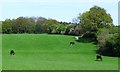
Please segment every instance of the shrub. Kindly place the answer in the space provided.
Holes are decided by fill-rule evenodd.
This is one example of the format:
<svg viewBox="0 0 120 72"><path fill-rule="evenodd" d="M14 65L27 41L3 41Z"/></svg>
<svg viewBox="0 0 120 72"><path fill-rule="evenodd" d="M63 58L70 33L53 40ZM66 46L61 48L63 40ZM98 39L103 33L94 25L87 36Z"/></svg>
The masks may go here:
<svg viewBox="0 0 120 72"><path fill-rule="evenodd" d="M107 50L108 54L110 54L112 56L116 56L120 57L120 34L116 33L118 34L115 34L106 39L105 43L105 47Z"/></svg>

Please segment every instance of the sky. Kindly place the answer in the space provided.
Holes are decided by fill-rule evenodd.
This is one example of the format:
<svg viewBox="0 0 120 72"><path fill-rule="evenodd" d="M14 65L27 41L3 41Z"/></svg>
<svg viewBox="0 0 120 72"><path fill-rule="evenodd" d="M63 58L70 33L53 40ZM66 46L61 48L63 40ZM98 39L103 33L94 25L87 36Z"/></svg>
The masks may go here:
<svg viewBox="0 0 120 72"><path fill-rule="evenodd" d="M79 16L79 13L81 13L81 14L86 11L87 11L92 7L95 5L99 6L103 8L108 12L106 13L109 13L113 19L113 22L116 26L118 23L118 1L120 0L2 0L0 3L0 20L10 19L17 18L21 16L28 17L40 17L40 16L42 17L55 19L59 21L61 21L72 22L73 18L75 18Z"/></svg>

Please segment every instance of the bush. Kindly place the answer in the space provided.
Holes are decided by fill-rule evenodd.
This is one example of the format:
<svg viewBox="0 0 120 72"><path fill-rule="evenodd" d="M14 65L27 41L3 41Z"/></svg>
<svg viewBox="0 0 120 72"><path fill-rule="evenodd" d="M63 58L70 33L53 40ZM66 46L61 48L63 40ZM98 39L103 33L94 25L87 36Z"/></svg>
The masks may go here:
<svg viewBox="0 0 120 72"><path fill-rule="evenodd" d="M105 46L107 50L108 54L112 55L110 56L115 56L120 57L120 34L117 33L117 34L112 35L112 36L106 39Z"/></svg>
<svg viewBox="0 0 120 72"><path fill-rule="evenodd" d="M95 32L86 32L83 36L82 38L85 38L89 40L96 41L97 37Z"/></svg>
<svg viewBox="0 0 120 72"><path fill-rule="evenodd" d="M115 57L120 57L120 34L116 33L118 34L108 35L110 36L106 38L104 44L103 43L101 48L99 44L99 48L100 47L98 51L98 53L101 53L103 55Z"/></svg>

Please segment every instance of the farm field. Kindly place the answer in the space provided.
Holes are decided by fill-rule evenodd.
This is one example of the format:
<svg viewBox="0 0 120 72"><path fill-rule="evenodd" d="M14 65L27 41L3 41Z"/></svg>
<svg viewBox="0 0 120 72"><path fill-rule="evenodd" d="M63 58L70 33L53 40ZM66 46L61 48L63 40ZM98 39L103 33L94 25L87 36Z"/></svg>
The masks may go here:
<svg viewBox="0 0 120 72"><path fill-rule="evenodd" d="M103 61L95 61L96 54L95 51L97 48L95 47L97 46L92 43L84 43L75 41L74 36L58 35L40 34L3 34L2 37L2 69L5 70L118 70L118 58L103 56ZM9 53L12 48L15 52L15 56L11 56ZM72 41L75 42L75 45L71 46L68 43Z"/></svg>

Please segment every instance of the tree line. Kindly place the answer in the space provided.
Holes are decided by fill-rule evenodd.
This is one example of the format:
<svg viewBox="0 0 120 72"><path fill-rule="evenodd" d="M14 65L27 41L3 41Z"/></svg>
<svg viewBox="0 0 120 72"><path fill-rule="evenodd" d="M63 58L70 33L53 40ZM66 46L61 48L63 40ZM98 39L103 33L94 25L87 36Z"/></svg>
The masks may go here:
<svg viewBox="0 0 120 72"><path fill-rule="evenodd" d="M54 19L49 19L42 17L19 17L15 19L7 19L4 21L2 21L2 33L5 34L19 34L23 33L36 34L46 33L51 34L57 34L74 35L79 36L79 41L83 39L88 40L89 40L93 41L97 43L98 47L97 53L104 55L115 56L120 56L120 34L118 33L118 29L120 26L116 26L113 24L113 20L110 14L106 12L106 10L105 9L98 6L94 6L90 8L89 11L83 12L85 13L79 14L79 15L75 20L74 18L74 22L60 22Z"/></svg>
<svg viewBox="0 0 120 72"><path fill-rule="evenodd" d="M23 33L27 33L32 34L30 33L39 34L43 33L56 34L71 34L72 36L72 28L76 27L76 24L69 22L70 23L66 22L60 22L54 19L47 19L43 17L20 17L16 19L6 19L6 20L2 22L2 33L5 34L12 34L10 33L16 34Z"/></svg>

